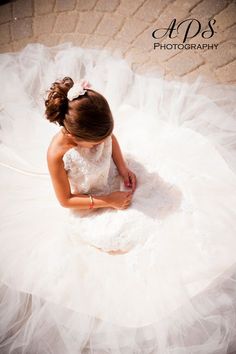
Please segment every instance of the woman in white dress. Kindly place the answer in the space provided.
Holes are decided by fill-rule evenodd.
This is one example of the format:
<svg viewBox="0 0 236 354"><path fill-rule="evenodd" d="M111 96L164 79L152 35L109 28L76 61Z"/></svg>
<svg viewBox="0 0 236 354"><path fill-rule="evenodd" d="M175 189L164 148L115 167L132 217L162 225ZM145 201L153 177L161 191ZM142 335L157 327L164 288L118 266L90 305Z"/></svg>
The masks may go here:
<svg viewBox="0 0 236 354"><path fill-rule="evenodd" d="M224 354L235 351L236 315L235 255L236 251L236 164L234 145L236 136L235 107L235 87L206 88L205 94L198 92L199 84L170 83L156 76L141 76L134 74L123 60L113 58L105 52L73 47L67 44L53 48L32 44L20 52L1 54L0 73L2 80L0 130L1 208L0 259L0 292L1 296L0 317L0 352L6 354L35 353L71 354L86 353ZM44 94L53 81L51 88L44 103ZM46 120L43 115L46 103ZM50 124L47 119L60 124Z"/></svg>
<svg viewBox="0 0 236 354"><path fill-rule="evenodd" d="M46 111L47 117L50 121L62 123L63 128L52 142L48 150L48 160L49 168L60 204L65 207L83 209L88 209L88 200L87 196L80 198L71 197L71 192L70 187L63 163L63 157L70 146L80 147L90 149L92 153L96 151L99 144L103 143L106 138L112 134L113 141L115 138L112 132L114 123L110 109L106 100L102 95L92 90L87 88L86 83L81 82L80 86L75 86L74 95L71 88L74 83L71 78L64 78L61 83L57 82L53 85L46 101ZM126 193L120 191L97 199L90 194L93 208L110 207L121 209L127 207L131 198L131 193ZM113 144L112 150L113 156L118 165L120 173L124 178L126 183L129 183L129 176L134 185L135 183L135 176L132 172L128 170L116 140ZM67 109L65 116L61 111L63 103ZM101 174L100 181L103 176L103 183L108 184L104 179L104 174ZM81 188L79 180L75 189ZM108 158L108 168L111 166ZM99 187L97 182L94 187ZM72 128L72 133L68 130ZM101 160L98 164L101 165Z"/></svg>

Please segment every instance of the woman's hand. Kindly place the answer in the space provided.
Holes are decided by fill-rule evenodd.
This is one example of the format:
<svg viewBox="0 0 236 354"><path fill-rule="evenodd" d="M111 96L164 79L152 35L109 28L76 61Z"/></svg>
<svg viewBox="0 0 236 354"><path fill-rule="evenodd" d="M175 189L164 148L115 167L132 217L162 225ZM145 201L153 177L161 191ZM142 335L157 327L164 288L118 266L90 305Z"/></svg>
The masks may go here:
<svg viewBox="0 0 236 354"><path fill-rule="evenodd" d="M120 176L124 179L124 183L126 187L131 187L132 189L132 193L134 192L136 188L137 182L136 176L130 169L126 168L126 169L120 172L119 171Z"/></svg>
<svg viewBox="0 0 236 354"><path fill-rule="evenodd" d="M111 193L110 193L107 198L107 203L108 201L109 206L115 209L127 209L130 204L132 200L133 195L131 191L125 191L127 192L121 191L116 191Z"/></svg>

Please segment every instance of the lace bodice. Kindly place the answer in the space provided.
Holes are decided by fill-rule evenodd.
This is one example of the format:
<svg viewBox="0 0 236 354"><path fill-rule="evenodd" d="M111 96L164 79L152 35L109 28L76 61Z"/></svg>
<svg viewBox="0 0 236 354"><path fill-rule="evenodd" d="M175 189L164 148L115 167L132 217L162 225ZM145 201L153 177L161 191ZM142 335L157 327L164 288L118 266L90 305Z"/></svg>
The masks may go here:
<svg viewBox="0 0 236 354"><path fill-rule="evenodd" d="M67 172L71 188L72 193L93 193L100 194L105 193L110 191L108 180L111 174L111 168L114 175L114 163L112 159L112 139L109 135L102 143L92 148L74 147L70 149L65 153L63 157L64 167Z"/></svg>

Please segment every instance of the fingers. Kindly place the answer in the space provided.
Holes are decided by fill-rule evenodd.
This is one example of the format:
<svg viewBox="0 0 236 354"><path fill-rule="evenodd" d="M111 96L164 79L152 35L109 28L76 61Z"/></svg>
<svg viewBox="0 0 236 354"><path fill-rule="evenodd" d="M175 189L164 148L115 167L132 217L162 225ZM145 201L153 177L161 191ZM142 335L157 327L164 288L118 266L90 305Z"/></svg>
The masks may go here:
<svg viewBox="0 0 236 354"><path fill-rule="evenodd" d="M130 203L125 203L122 208L125 209L129 207Z"/></svg>
<svg viewBox="0 0 236 354"><path fill-rule="evenodd" d="M132 187L132 191L134 191L136 188L136 177L134 173L130 173L129 175L129 179Z"/></svg>
<svg viewBox="0 0 236 354"><path fill-rule="evenodd" d="M128 208L131 202L133 197L133 192L131 191L127 191L129 192L122 192L120 193L125 193L125 200L123 202L122 206L121 206L117 209L124 209Z"/></svg>
<svg viewBox="0 0 236 354"><path fill-rule="evenodd" d="M132 193L128 195L125 200L124 203L130 202L130 201L132 198Z"/></svg>
<svg viewBox="0 0 236 354"><path fill-rule="evenodd" d="M128 192L129 193L125 196L129 199L131 199L133 195L132 191Z"/></svg>
<svg viewBox="0 0 236 354"><path fill-rule="evenodd" d="M124 209L128 208L129 204L130 205L132 197L132 192L128 192L126 196L126 199L123 204L122 209Z"/></svg>

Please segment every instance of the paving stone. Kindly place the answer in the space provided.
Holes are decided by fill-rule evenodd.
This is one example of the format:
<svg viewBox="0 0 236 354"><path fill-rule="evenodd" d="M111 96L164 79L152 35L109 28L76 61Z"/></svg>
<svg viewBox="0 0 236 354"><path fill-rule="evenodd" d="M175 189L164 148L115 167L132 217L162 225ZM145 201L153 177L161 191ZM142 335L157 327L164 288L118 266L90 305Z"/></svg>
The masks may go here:
<svg viewBox="0 0 236 354"><path fill-rule="evenodd" d="M110 1L104 0L98 0L96 5L95 8L96 10L106 12L112 12L117 8L119 4L119 0L108 0Z"/></svg>
<svg viewBox="0 0 236 354"><path fill-rule="evenodd" d="M0 53L5 53L12 52L13 50L13 48L12 43L8 43L10 44L6 44L0 45Z"/></svg>
<svg viewBox="0 0 236 354"><path fill-rule="evenodd" d="M225 9L220 13L214 17L216 21L216 22L221 30L225 29L231 26L236 23L236 3L234 0L231 4L230 3L226 9Z"/></svg>
<svg viewBox="0 0 236 354"><path fill-rule="evenodd" d="M219 40L220 41L225 41L229 39L231 40L236 39L236 24L226 29L222 32L221 33Z"/></svg>
<svg viewBox="0 0 236 354"><path fill-rule="evenodd" d="M188 18L188 12L186 8L177 6L174 2L173 4L171 4L165 9L154 23L153 25L154 29L157 28L168 28L171 22L174 18L176 18L177 26L179 22Z"/></svg>
<svg viewBox="0 0 236 354"><path fill-rule="evenodd" d="M141 33L148 27L149 29L149 25L143 21L138 20L135 18L130 17L128 18L127 18L120 31L117 33L116 38L124 40L126 42L131 42Z"/></svg>
<svg viewBox="0 0 236 354"><path fill-rule="evenodd" d="M150 51L154 48L153 47L154 40L152 36L152 32L153 30L149 28L147 29L138 36L137 37L132 44L135 47L139 48L143 48L144 51Z"/></svg>
<svg viewBox="0 0 236 354"><path fill-rule="evenodd" d="M144 1L142 0L135 0L137 1L129 0L121 0L121 1L116 11L121 14L127 17L131 15L142 5Z"/></svg>
<svg viewBox="0 0 236 354"><path fill-rule="evenodd" d="M77 3L77 9L80 11L87 11L93 9L95 5L97 0L78 0Z"/></svg>
<svg viewBox="0 0 236 354"><path fill-rule="evenodd" d="M213 28L215 32L212 37L208 38L204 38L200 33L195 37L191 38L191 39L186 41L186 43L193 44L210 44L208 45L218 44L217 48L219 47L219 43L226 39L222 36L222 33L224 32L219 31L217 27L218 26L213 26ZM207 51L208 53L209 49L203 49L201 52ZM215 52L215 49L214 50Z"/></svg>
<svg viewBox="0 0 236 354"><path fill-rule="evenodd" d="M136 18L147 21L151 22L155 20L157 20L161 13L173 0L148 0L144 2L144 3L138 10L134 15Z"/></svg>
<svg viewBox="0 0 236 354"><path fill-rule="evenodd" d="M109 36L104 36L97 34L92 34L91 36L87 36L83 44L84 47L93 48L99 48L104 47L109 40L110 39Z"/></svg>
<svg viewBox="0 0 236 354"><path fill-rule="evenodd" d="M200 56L196 55L193 56L191 53L187 52L181 52L174 57L169 60L165 62L167 69L168 69L174 73L180 76L181 76L188 73L202 64L204 64L204 61Z"/></svg>
<svg viewBox="0 0 236 354"><path fill-rule="evenodd" d="M217 51L209 50L207 51L202 53L201 55L205 60L206 61L210 62L214 68L221 67L231 61L235 58L236 58L236 44L232 41L229 41L219 44ZM224 54L228 53L227 54L227 55Z"/></svg>
<svg viewBox="0 0 236 354"><path fill-rule="evenodd" d="M10 32L9 24L7 23L5 24L0 25L0 34L1 32L0 41L1 46L2 44L6 44L10 42L11 41Z"/></svg>
<svg viewBox="0 0 236 354"><path fill-rule="evenodd" d="M197 5L202 1L200 0L177 0L174 2L174 6L175 5L180 9L184 9L190 12L193 9L197 7Z"/></svg>
<svg viewBox="0 0 236 354"><path fill-rule="evenodd" d="M182 50L177 48L175 49L165 49L163 46L161 50L158 46L156 49L152 49L151 52L151 56L157 58L158 62L160 63L164 62L169 59L182 52ZM176 38L174 42L176 43L174 44L182 44L182 42L180 39ZM159 44L164 45L168 44L169 43L164 41L161 43ZM152 43L159 43L158 40L157 40ZM191 53L193 54L192 51Z"/></svg>
<svg viewBox="0 0 236 354"><path fill-rule="evenodd" d="M150 59L150 56L148 52L144 52L141 50L137 48L130 48L132 49L128 50L125 56L125 58L128 62L129 63L142 64L146 62Z"/></svg>
<svg viewBox="0 0 236 354"><path fill-rule="evenodd" d="M61 38L60 34L51 33L51 34L47 35L49 34L43 34L39 36L38 37L38 41L43 44L50 47L51 46L52 46L56 45L60 43L60 36Z"/></svg>
<svg viewBox="0 0 236 354"><path fill-rule="evenodd" d="M47 15L34 17L33 25L34 35L38 35L46 33L51 33L53 29L54 24L56 20L56 14L49 14Z"/></svg>
<svg viewBox="0 0 236 354"><path fill-rule="evenodd" d="M79 15L78 24L77 22L76 32L89 34L94 32L94 31L101 19L103 15L102 13L91 11L87 11L89 12L81 12Z"/></svg>
<svg viewBox="0 0 236 354"><path fill-rule="evenodd" d="M104 48L108 49L113 53L117 53L118 56L121 56L118 54L122 54L122 57L124 57L124 54L128 51L130 47L129 43L125 42L122 40L115 39L111 38L106 44Z"/></svg>
<svg viewBox="0 0 236 354"><path fill-rule="evenodd" d="M193 10L192 13L194 17L200 21L203 28L207 27L209 19L219 12L223 10L227 5L227 1L223 0L214 0L214 6L212 1L208 0L204 0L204 1L199 3Z"/></svg>
<svg viewBox="0 0 236 354"><path fill-rule="evenodd" d="M211 44L212 43L219 44L226 41L230 39L231 40L236 39L236 24L223 30L218 26L214 27L216 31L216 33L210 38L206 40L203 39L205 38L199 37L198 38L198 43L207 43Z"/></svg>
<svg viewBox="0 0 236 354"><path fill-rule="evenodd" d="M235 60L227 65L223 66L223 67L216 70L216 74L219 80L219 81L223 82L236 84L235 74L236 72L236 60Z"/></svg>
<svg viewBox="0 0 236 354"><path fill-rule="evenodd" d="M72 32L75 30L78 20L78 13L76 12L71 13L69 12L64 12L66 13L62 13L57 16L56 23L54 27L54 32L57 33L65 33Z"/></svg>
<svg viewBox="0 0 236 354"><path fill-rule="evenodd" d="M106 14L105 14L103 18L99 24L96 30L96 33L100 35L110 36L110 37L117 33L120 28L121 28L122 24L123 20L124 22L123 16L115 14L111 17L110 15Z"/></svg>
<svg viewBox="0 0 236 354"><path fill-rule="evenodd" d="M0 24L2 24L8 22L12 19L11 8L12 5L9 3L7 4L1 5L0 10Z"/></svg>
<svg viewBox="0 0 236 354"><path fill-rule="evenodd" d="M35 0L34 3L35 11L36 15L40 15L47 14L53 11L55 1L53 0Z"/></svg>
<svg viewBox="0 0 236 354"><path fill-rule="evenodd" d="M186 81L191 82L197 79L198 76L202 76L204 80L214 83L214 82L218 81L217 77L214 70L211 65L207 64L204 64L198 68L190 73L186 73L183 77Z"/></svg>
<svg viewBox="0 0 236 354"><path fill-rule="evenodd" d="M62 35L60 38L61 42L70 42L77 46L83 46L83 43L86 37L85 35L77 33L69 33Z"/></svg>
<svg viewBox="0 0 236 354"><path fill-rule="evenodd" d="M12 43L13 47L14 52L15 51L19 51L23 49L24 47L30 43L34 43L37 41L33 38L35 37L30 37L32 38L25 38L15 41Z"/></svg>
<svg viewBox="0 0 236 354"><path fill-rule="evenodd" d="M13 40L16 41L24 38L31 37L33 36L32 25L32 18L26 18L22 19L16 20L15 21L11 23L11 31Z"/></svg>
<svg viewBox="0 0 236 354"><path fill-rule="evenodd" d="M193 80L199 75L203 75L214 81L222 83L232 83L235 77L235 70L236 6L236 0L100 0L15 0L0 7L0 51L19 50L29 43L36 42L51 46L66 42L70 42L78 46L108 50L113 54L125 58L134 71L145 74L150 73L161 72L168 79L174 78L180 80ZM169 43L182 43L181 36L173 40L169 38L154 39L151 34L157 27L167 27L172 19L176 18L177 22L189 18L198 18L203 26L203 31L210 17L216 19L215 29L217 33L213 37L206 40L200 36L187 41L187 43L211 44L215 43L219 44L218 49L213 51L209 49L201 50L162 49L154 50L153 44L159 41L162 45Z"/></svg>
<svg viewBox="0 0 236 354"><path fill-rule="evenodd" d="M157 66L157 62L151 60L141 65L136 65L132 66L132 69L136 72L140 74L149 76L150 74L151 76L153 75L161 77L165 77L167 73L167 71L165 67L163 67L160 65Z"/></svg>
<svg viewBox="0 0 236 354"><path fill-rule="evenodd" d="M33 9L32 0L17 0L12 3L13 7L13 18L22 18L29 17L33 16Z"/></svg>
<svg viewBox="0 0 236 354"><path fill-rule="evenodd" d="M55 11L70 11L75 9L76 4L76 0L56 0L55 9Z"/></svg>

